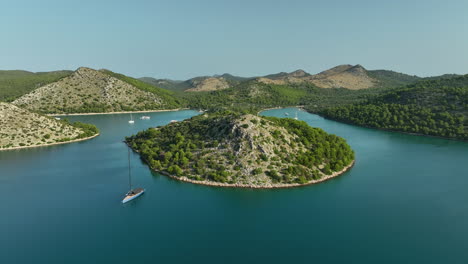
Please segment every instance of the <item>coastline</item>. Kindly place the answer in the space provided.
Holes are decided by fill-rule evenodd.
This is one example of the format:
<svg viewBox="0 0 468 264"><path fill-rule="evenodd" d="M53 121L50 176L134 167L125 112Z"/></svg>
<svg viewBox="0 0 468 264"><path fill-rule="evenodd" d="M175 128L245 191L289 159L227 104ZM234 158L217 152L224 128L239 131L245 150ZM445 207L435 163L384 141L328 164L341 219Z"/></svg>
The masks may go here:
<svg viewBox="0 0 468 264"><path fill-rule="evenodd" d="M176 109L172 109L152 110L132 111L108 112L98 113L74 113L62 114L64 113L58 114L45 114L48 116L75 116L94 115L99 115L118 114L138 113L142 113L161 112L179 111L184 110L188 110L191 108L178 108Z"/></svg>
<svg viewBox="0 0 468 264"><path fill-rule="evenodd" d="M395 133L407 135L418 136L422 137L433 138L449 140L463 142L468 142L468 140L439 136L422 134L418 133L414 133L401 131L382 128L366 126L364 125L360 125L350 122L343 121L327 117L324 116L317 113L311 112L304 109L306 111L311 114L314 114L319 116L325 119L345 124L369 129L382 131Z"/></svg>
<svg viewBox="0 0 468 264"><path fill-rule="evenodd" d="M256 114L258 115L262 112L265 111L277 109L281 109L294 107L299 108L308 113L317 115L325 119L349 125L365 128L371 129L402 134L416 136L426 137L431 138L435 138L449 140L463 142L468 142L468 140L453 138L439 136L422 134L418 133L414 133L401 131L382 128L373 127L362 125L360 125L350 122L343 121L327 117L324 116L316 112L309 111L302 106L291 106L287 107L281 107L267 108L260 111Z"/></svg>
<svg viewBox="0 0 468 264"><path fill-rule="evenodd" d="M33 148L40 147L45 147L55 145L65 144L83 141L91 139L96 137L100 135L100 133L98 133L94 135L89 137L78 139L62 142L58 142L46 144L37 145L29 146L24 146L5 148L0 148L0 151L16 150L21 149Z"/></svg>
<svg viewBox="0 0 468 264"><path fill-rule="evenodd" d="M277 184L262 185L248 184L237 184L223 183L207 181L199 181L190 179L186 177L177 177L165 172L155 170L150 167L150 169L157 173L167 176L173 179L185 182L202 185L219 187L238 188L261 189L272 189L289 188L300 187L320 183L331 179L341 175L345 173L353 167L355 163L355 159L351 163L346 166L340 171L335 172L330 175L327 175L317 180L313 180L303 184L299 183L281 184L283 183Z"/></svg>
<svg viewBox="0 0 468 264"><path fill-rule="evenodd" d="M282 106L267 108L261 110L257 112L257 115L260 115L260 113L265 111L278 109L293 108L297 108L301 109L305 111L304 107L306 106L302 105L298 105L296 106Z"/></svg>

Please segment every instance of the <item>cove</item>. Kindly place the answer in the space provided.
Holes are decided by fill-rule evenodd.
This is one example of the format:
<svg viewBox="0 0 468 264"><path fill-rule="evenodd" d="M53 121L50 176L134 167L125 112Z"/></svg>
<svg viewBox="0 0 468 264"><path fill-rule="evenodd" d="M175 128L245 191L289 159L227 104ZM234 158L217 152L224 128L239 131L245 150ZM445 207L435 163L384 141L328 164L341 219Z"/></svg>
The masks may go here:
<svg viewBox="0 0 468 264"><path fill-rule="evenodd" d="M367 129L331 121L302 111L298 111L298 118L313 126L345 138L356 153L356 164L349 172L320 184L288 189L256 190L213 187L180 182L151 172L136 154L132 154L132 171L135 185L146 188L145 196L124 206L120 202L127 189L127 153L123 138L152 126L167 124L172 120L182 120L198 114L193 110L173 112L148 113L152 120L139 120L140 114L134 114L135 124L129 125L130 114L68 117L72 121L80 121L94 124L101 130L101 135L88 141L48 147L0 152L0 191L2 199L0 206L0 258L2 263L127 263L131 262L150 263L253 263L463 263L468 261L468 166L468 143ZM294 113L297 108L265 110L262 115L284 117L285 112Z"/></svg>

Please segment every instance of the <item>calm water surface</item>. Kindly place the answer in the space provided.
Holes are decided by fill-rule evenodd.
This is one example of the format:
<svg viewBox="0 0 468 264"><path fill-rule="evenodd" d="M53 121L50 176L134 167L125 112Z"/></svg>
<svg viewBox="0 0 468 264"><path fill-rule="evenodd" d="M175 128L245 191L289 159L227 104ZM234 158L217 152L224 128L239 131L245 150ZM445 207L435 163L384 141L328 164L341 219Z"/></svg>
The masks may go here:
<svg viewBox="0 0 468 264"><path fill-rule="evenodd" d="M163 125L174 119L181 120L199 114L194 111L151 113L151 120L137 119L143 114L135 114L136 124L128 125L129 115L76 116L69 119L96 124L102 135L89 141L57 146L24 150L0 152L0 263L7 263L189 263L250 263L254 262L289 263L468 263L468 143L372 130L334 122L299 110L298 117L310 124L345 138L355 151L357 160L354 168L344 175L321 184L292 189L270 190L227 189L182 183L151 172L133 153L132 162L135 185L147 188L144 196L126 205L119 203L127 190L127 151L122 139L150 126ZM288 111L293 116L296 109L267 110L262 114L281 117Z"/></svg>

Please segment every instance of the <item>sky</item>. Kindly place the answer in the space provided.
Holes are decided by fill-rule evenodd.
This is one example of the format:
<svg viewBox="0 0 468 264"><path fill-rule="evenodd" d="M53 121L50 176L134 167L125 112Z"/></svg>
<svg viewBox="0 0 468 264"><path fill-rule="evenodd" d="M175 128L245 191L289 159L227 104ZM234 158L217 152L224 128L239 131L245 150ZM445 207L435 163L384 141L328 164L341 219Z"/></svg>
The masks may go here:
<svg viewBox="0 0 468 264"><path fill-rule="evenodd" d="M0 70L19 69L32 71L73 70L81 66L99 69L103 68L135 77L148 76L158 78L187 79L196 76L229 73L242 76L256 76L299 69L312 73L316 73L341 64L360 64L369 69L387 69L418 76L431 76L449 73L468 74L468 0L433 1L405 0L380 1L362 0L345 1L331 0L230 0L156 0L152 1L136 0L92 0L68 1L44 0L38 1L0 0Z"/></svg>

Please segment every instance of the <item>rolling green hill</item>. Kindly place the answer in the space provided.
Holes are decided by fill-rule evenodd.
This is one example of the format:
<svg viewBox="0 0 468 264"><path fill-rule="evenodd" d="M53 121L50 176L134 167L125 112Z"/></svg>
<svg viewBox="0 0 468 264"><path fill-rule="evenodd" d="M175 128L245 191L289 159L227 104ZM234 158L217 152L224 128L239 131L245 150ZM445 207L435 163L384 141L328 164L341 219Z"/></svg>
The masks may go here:
<svg viewBox="0 0 468 264"><path fill-rule="evenodd" d="M388 88L399 87L414 83L422 79L421 77L409 75L403 73L399 73L394 71L384 70L370 70L372 71L368 71L368 75L377 80L378 80L378 82L377 86L380 87L384 87Z"/></svg>
<svg viewBox="0 0 468 264"><path fill-rule="evenodd" d="M12 101L17 98L37 88L53 82L55 82L72 74L72 71L63 71L41 72L34 73L32 72L16 70L2 70L0 73L0 101Z"/></svg>
<svg viewBox="0 0 468 264"><path fill-rule="evenodd" d="M363 103L331 108L325 109L320 112L323 116L340 121L369 127L411 133L452 138L457 139L468 140L468 75L451 78L444 78L433 80L424 80L400 89L393 90L371 99Z"/></svg>

